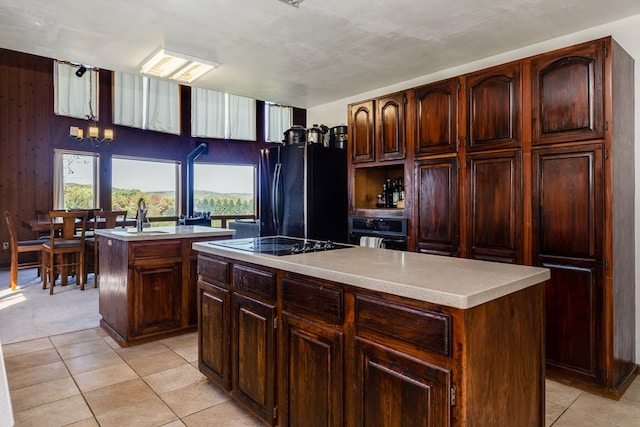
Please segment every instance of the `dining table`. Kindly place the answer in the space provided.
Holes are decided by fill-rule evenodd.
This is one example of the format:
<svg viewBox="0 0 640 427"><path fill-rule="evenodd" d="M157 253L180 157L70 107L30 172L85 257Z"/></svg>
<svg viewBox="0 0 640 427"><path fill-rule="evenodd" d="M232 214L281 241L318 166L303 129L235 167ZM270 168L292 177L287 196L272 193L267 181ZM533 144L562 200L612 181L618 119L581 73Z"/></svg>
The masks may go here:
<svg viewBox="0 0 640 427"><path fill-rule="evenodd" d="M30 230L38 232L45 232L50 230L50 219L29 219L27 220L22 220L21 223L22 226ZM117 220L115 224L119 227L132 227L136 225L136 220L132 218L133 219L121 220ZM91 219L87 221L87 228L91 229L95 228L95 219ZM58 228L62 228L62 221L54 221L54 227ZM105 219L98 219L98 228L100 228L100 222L105 222Z"/></svg>

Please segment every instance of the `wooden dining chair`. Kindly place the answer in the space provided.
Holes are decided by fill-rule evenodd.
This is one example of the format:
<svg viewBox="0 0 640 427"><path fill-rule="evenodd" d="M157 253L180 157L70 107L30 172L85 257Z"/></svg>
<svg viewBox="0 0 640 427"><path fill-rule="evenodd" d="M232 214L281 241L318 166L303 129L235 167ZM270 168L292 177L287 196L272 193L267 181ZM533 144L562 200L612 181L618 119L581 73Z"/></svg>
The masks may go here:
<svg viewBox="0 0 640 427"><path fill-rule="evenodd" d="M60 273L61 284L66 285L68 276L75 275L76 283L80 284L82 290L84 290L85 281L84 264L85 236L88 211L77 211L67 212L51 211L49 215L50 219L50 241L44 241L43 260L42 265L43 271L42 280L44 290L49 282L50 292L52 296L56 274Z"/></svg>
<svg viewBox="0 0 640 427"><path fill-rule="evenodd" d="M125 224L127 216L127 211L104 211L96 212L94 227L100 229L107 229L116 228L118 224L118 220L122 220L121 224ZM86 253L87 259L93 260L92 268L94 273L94 287L98 287L99 275L99 245L97 236L85 239Z"/></svg>
<svg viewBox="0 0 640 427"><path fill-rule="evenodd" d="M3 213L9 232L10 260L10 277L9 284L12 291L16 291L18 270L28 268L41 267L44 241L42 240L18 240L17 235L17 231L14 224L12 215L8 211L4 211ZM19 257L20 253L29 253L37 253L37 259L20 262Z"/></svg>

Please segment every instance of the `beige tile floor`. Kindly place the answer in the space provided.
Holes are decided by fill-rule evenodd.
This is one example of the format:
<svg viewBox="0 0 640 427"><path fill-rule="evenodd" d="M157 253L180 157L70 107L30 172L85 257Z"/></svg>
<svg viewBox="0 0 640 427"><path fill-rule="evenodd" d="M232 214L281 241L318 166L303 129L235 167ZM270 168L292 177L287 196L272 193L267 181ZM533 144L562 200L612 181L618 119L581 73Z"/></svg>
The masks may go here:
<svg viewBox="0 0 640 427"><path fill-rule="evenodd" d="M178 426L261 426L259 422L240 408L208 381L197 369L197 341L194 333L124 349L119 347L102 329L98 328L5 345L3 349L16 427L91 426L111 427ZM546 382L546 426L569 427L640 426L640 377L631 386L620 401L599 397L552 381Z"/></svg>

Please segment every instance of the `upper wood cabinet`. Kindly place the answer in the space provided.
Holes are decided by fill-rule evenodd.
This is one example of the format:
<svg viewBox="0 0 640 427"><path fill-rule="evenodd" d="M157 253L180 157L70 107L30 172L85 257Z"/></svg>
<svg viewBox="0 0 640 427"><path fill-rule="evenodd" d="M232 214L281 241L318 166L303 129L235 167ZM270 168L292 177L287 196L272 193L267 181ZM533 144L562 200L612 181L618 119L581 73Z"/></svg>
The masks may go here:
<svg viewBox="0 0 640 427"><path fill-rule="evenodd" d="M508 148L521 147L521 63L517 62L496 67L467 75L466 80L467 105L468 111L468 150L473 151L485 149Z"/></svg>
<svg viewBox="0 0 640 427"><path fill-rule="evenodd" d="M404 159L406 154L405 129L405 106L406 98L403 92L349 105L349 128L351 155L352 163L362 163L380 161L399 160Z"/></svg>
<svg viewBox="0 0 640 427"><path fill-rule="evenodd" d="M352 151L351 158L353 163L372 162L375 160L375 121L374 116L375 112L373 99L356 104L349 105L350 112L349 117L349 132L350 146Z"/></svg>
<svg viewBox="0 0 640 427"><path fill-rule="evenodd" d="M459 82L457 78L453 78L414 89L412 99L415 118L415 135L414 140L415 154L419 156L432 154L457 152L458 126L458 100Z"/></svg>
<svg viewBox="0 0 640 427"><path fill-rule="evenodd" d="M376 123L375 125L376 133L377 152L379 161L404 159L405 155L405 120L404 115L406 98L404 93L398 93L376 99Z"/></svg>
<svg viewBox="0 0 640 427"><path fill-rule="evenodd" d="M532 141L533 145L604 138L604 109L603 74L604 40L599 40L591 43L564 49L536 57L532 61Z"/></svg>

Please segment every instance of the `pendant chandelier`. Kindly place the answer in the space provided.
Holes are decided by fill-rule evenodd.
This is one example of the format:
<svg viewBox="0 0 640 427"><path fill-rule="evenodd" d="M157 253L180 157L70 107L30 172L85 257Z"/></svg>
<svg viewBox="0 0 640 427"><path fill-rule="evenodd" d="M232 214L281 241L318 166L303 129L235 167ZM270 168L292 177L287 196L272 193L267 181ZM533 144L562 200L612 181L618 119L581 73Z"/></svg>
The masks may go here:
<svg viewBox="0 0 640 427"><path fill-rule="evenodd" d="M113 130L108 128L104 129L102 139L100 136L100 129L98 126L96 117L93 110L93 75L94 71L92 68L89 72L89 100L88 104L89 108L89 114L86 116L89 123L86 134L83 128L72 126L70 128L69 136L73 138L81 145L90 145L96 147L112 142L114 138ZM79 69L75 73L77 77L82 77L87 70L86 66L80 65Z"/></svg>

